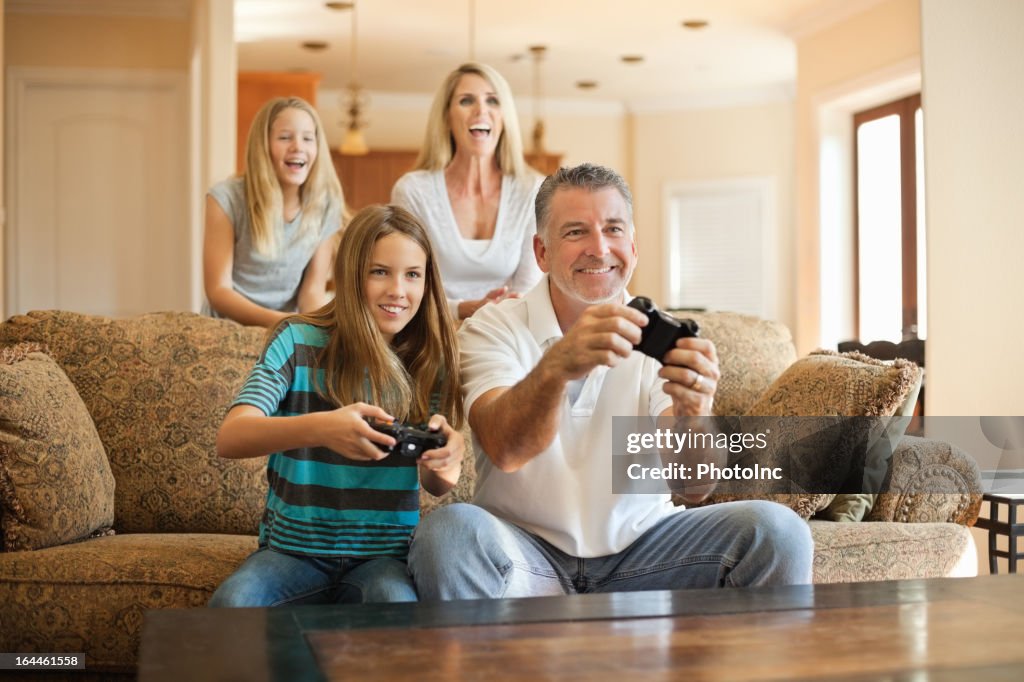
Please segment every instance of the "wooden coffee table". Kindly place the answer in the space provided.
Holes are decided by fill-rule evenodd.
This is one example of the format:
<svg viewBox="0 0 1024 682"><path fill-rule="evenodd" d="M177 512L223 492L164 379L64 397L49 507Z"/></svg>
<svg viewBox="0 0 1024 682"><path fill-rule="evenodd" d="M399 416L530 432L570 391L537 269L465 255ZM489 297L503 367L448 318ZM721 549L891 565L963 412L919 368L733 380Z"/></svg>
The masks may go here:
<svg viewBox="0 0 1024 682"><path fill-rule="evenodd" d="M648 592L430 604L393 604L222 610L204 609L152 611L145 615L138 678L144 682L198 680L418 680L478 679L497 680L573 679L621 681L641 678L721 680L904 679L926 671L929 679L1024 680L1024 647L1009 645L1024 628L1024 575L769 588Z"/></svg>

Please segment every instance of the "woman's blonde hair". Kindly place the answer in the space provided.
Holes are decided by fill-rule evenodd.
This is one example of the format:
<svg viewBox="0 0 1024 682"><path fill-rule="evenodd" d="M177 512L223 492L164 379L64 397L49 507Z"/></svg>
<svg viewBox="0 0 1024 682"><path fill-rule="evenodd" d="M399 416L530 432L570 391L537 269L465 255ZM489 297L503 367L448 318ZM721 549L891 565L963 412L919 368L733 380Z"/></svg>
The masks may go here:
<svg viewBox="0 0 1024 682"><path fill-rule="evenodd" d="M456 336L431 244L423 227L411 213L397 206L374 205L365 208L355 215L343 234L334 268L336 298L313 313L292 318L326 329L330 338L320 355L318 366L324 370L324 381L318 390L324 398L339 406L361 401L380 406L398 419L418 424L426 423L433 412L443 413L455 429L461 428L464 418ZM408 324L395 335L390 345L385 340L366 302L365 285L375 243L390 234L400 234L414 241L426 254L424 293L418 310Z"/></svg>
<svg viewBox="0 0 1024 682"><path fill-rule="evenodd" d="M317 153L306 180L300 188L300 196L302 219L295 240L301 240L311 235L318 236L326 212L331 204L343 205L342 189L333 165L322 124L315 109L303 99L295 97L271 99L262 107L253 120L248 135L245 160L244 183L253 243L259 254L276 257L280 250L278 226L282 224L284 211L282 191L271 160L269 139L272 126L277 117L286 109L296 109L308 113L315 124Z"/></svg>
<svg viewBox="0 0 1024 682"><path fill-rule="evenodd" d="M451 161L455 153L455 142L450 127L448 114L455 89L459 81L464 75L473 74L481 77L489 83L497 96L502 115L503 130L496 149L497 164L502 173L519 177L528 175L529 171L524 159L520 127L516 110L510 87L504 77L492 67L482 63L471 62L463 64L449 74L436 93L430 111L424 141L415 165L418 170L443 170Z"/></svg>

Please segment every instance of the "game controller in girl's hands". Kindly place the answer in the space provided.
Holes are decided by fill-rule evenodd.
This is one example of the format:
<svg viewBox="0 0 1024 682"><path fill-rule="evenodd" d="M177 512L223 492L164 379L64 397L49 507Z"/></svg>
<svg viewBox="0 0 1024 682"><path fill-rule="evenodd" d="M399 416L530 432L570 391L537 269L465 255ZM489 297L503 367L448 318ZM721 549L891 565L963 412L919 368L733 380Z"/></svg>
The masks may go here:
<svg viewBox="0 0 1024 682"><path fill-rule="evenodd" d="M423 430L398 422L392 422L366 417L368 424L376 430L392 437L398 442L391 448L380 444L376 445L383 451L392 453L396 452L404 456L418 458L423 452L442 447L447 444L447 437L440 432Z"/></svg>

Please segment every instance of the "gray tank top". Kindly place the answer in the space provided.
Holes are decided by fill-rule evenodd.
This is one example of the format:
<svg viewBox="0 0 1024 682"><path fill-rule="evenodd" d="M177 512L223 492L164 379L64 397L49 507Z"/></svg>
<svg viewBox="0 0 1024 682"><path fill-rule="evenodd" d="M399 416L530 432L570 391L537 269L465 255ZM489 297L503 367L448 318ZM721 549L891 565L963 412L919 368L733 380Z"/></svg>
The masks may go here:
<svg viewBox="0 0 1024 682"><path fill-rule="evenodd" d="M296 312L298 291L305 268L321 243L332 236L340 228L341 214L340 202L334 202L327 208L318 235L310 234L301 239L296 239L302 216L301 211L292 221L279 223L279 254L274 258L258 253L253 244L249 217L245 199L245 185L242 177L233 177L212 187L208 192L224 211L234 227L234 246L232 276L234 289L255 303L273 310L288 312ZM204 301L203 312L214 317L221 317Z"/></svg>

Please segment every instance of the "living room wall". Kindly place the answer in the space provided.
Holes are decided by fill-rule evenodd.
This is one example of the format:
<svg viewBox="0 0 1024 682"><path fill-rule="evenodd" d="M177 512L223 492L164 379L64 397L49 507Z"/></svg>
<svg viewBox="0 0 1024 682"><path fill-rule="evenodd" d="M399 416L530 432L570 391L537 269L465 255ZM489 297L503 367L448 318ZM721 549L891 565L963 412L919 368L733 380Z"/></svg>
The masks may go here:
<svg viewBox="0 0 1024 682"><path fill-rule="evenodd" d="M760 176L773 177L776 182L776 254L778 276L774 293L777 303L778 319L792 328L794 293L792 252L793 248L793 105L791 101L770 101L735 107L643 112L632 115L631 134L633 142L634 196L641 264L633 278L631 290L664 300L669 295L665 285L664 238L666 220L663 193L666 183L729 179Z"/></svg>
<svg viewBox="0 0 1024 682"><path fill-rule="evenodd" d="M925 139L929 274L928 413L939 415L1024 415L1024 403L1019 378L1024 375L1024 359L1019 348L1024 326L1017 301L1024 286L1019 257L1024 251L1024 168L1024 134L1020 128L1024 110L1024 85L1019 72L1024 55L1024 4L1017 0L987 0L983 3L962 3L955 0L922 0L924 106L927 112Z"/></svg>
<svg viewBox="0 0 1024 682"><path fill-rule="evenodd" d="M1024 415L1024 408L1018 378L1024 374L1024 361L1017 346L1024 331L1024 321L1016 311L1016 300L1024 285L1018 258L1024 247L1024 196L1020 191L1023 181L1024 136L1019 125L1024 111L1024 87L1018 73L1024 50L1024 6L1017 0L987 0L981 13L975 5L946 0L922 0L924 105L928 112L925 137L929 275L928 410L936 415ZM987 532L971 529L979 552L979 574L988 573ZM1008 563L1000 558L1000 573L1005 571Z"/></svg>
<svg viewBox="0 0 1024 682"><path fill-rule="evenodd" d="M188 20L167 17L85 16L31 14L8 14L6 18L4 50L6 66L73 67L140 69L186 69L190 60L190 24Z"/></svg>

